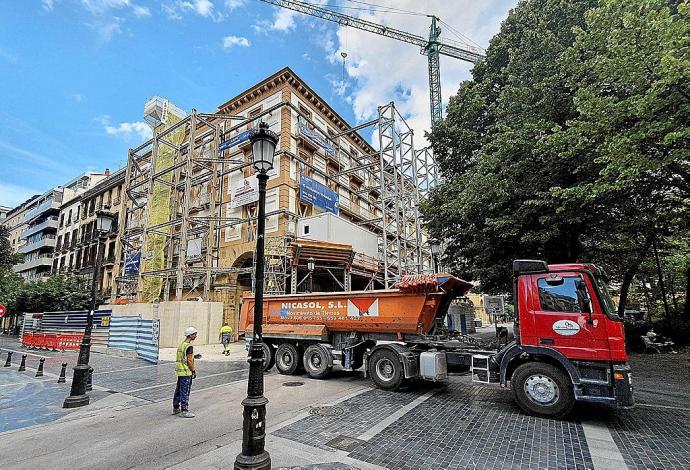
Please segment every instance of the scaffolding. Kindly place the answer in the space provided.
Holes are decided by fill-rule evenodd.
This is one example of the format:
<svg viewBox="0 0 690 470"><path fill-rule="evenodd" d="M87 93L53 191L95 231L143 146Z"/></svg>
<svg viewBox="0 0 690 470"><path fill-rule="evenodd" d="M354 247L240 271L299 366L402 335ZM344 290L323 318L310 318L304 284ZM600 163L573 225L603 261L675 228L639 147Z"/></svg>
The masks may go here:
<svg viewBox="0 0 690 470"><path fill-rule="evenodd" d="M212 290L229 286L241 274L254 273L248 266L230 266L221 257L221 235L225 229L245 226L249 232L243 241L255 240L256 214L251 212L244 217L231 217L220 209L229 203L229 175L236 172L248 173L251 162L237 148L247 144L253 128L264 118L287 109L299 122L290 128L289 134L304 146L319 142L327 142L327 149L312 144L314 153L336 163L324 166L293 152L290 143L279 145L276 154L279 162L285 158L301 172L306 169L319 176L341 194L340 209L356 223L378 235L380 264L371 280L389 289L406 273L431 272L431 257L419 212L419 204L437 181L434 159L428 149L415 150L412 131L392 102L379 108L377 118L336 134L330 134L290 101L281 101L250 117L216 113L200 113L196 111L164 127L157 126L152 139L129 152L125 181L126 202L120 214L116 296L140 301L167 300L173 292L176 299L199 297L209 301ZM293 270L290 247L294 239L294 228L301 212L298 203L296 213L284 206L267 212L267 217L277 216L286 228L281 236L267 240L267 293L285 293ZM379 149L364 155L353 156L343 137L371 127L378 135ZM356 175L363 185L350 188L349 175ZM151 206L167 203L163 211ZM350 285L346 278L341 285L347 289Z"/></svg>

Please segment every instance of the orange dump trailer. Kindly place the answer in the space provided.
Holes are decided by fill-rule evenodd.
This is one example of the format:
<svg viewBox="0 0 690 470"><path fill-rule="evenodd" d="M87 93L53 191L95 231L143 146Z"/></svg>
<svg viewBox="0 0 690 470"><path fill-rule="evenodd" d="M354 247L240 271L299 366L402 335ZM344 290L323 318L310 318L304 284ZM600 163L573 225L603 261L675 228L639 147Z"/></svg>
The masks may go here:
<svg viewBox="0 0 690 470"><path fill-rule="evenodd" d="M265 296L264 301L263 341L266 369L275 365L282 374L294 374L304 369L313 377L322 378L328 375L333 365L337 364L348 370L355 370L363 365L368 355L380 344L426 342L442 324L451 301L458 296L466 294L472 286L467 282L446 274L406 276L396 289L367 291L338 292ZM254 302L252 294L248 293L243 297L240 318L240 331L245 332L247 340L252 339Z"/></svg>

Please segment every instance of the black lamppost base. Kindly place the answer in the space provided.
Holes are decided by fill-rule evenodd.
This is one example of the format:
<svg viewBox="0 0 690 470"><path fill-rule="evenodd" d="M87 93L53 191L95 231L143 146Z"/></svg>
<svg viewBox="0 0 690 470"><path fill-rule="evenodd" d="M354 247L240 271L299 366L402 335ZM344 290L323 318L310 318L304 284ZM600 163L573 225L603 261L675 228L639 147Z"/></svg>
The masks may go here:
<svg viewBox="0 0 690 470"><path fill-rule="evenodd" d="M89 404L90 399L88 395L84 394L85 395L68 396L65 400L63 404L63 408L75 408L84 406Z"/></svg>
<svg viewBox="0 0 690 470"><path fill-rule="evenodd" d="M234 465L234 470L269 470L271 467L271 460L270 456L268 452L265 451L260 454L256 456L245 456L241 454L237 456Z"/></svg>

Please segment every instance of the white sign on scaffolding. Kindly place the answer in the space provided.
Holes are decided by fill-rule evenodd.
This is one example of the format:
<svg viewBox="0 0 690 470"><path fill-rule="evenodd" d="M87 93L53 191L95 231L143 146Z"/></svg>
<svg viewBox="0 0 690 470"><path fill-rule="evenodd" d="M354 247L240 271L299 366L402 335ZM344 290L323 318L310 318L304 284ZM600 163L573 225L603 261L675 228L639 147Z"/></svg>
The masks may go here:
<svg viewBox="0 0 690 470"><path fill-rule="evenodd" d="M231 208L237 208L249 204L257 202L259 198L258 180L255 175L243 179L240 185L232 189L231 200Z"/></svg>

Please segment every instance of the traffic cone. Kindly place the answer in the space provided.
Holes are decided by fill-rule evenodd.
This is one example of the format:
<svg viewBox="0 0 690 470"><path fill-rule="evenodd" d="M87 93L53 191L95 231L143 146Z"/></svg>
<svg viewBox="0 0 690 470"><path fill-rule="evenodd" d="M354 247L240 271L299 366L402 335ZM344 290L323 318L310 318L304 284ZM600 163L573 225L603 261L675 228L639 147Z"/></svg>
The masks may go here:
<svg viewBox="0 0 690 470"><path fill-rule="evenodd" d="M58 383L65 383L66 381L65 377L66 375L66 371L67 363L62 363L62 366L60 374L58 381Z"/></svg>
<svg viewBox="0 0 690 470"><path fill-rule="evenodd" d="M11 365L11 360L13 352L12 351L8 351L7 355L7 359L5 364L4 367L10 367Z"/></svg>
<svg viewBox="0 0 690 470"><path fill-rule="evenodd" d="M40 358L39 363L39 364L35 377L42 377L43 375L43 370L44 366L45 358Z"/></svg>
<svg viewBox="0 0 690 470"><path fill-rule="evenodd" d="M27 354L23 354L22 357L20 365L18 371L25 371L26 369L26 362Z"/></svg>

